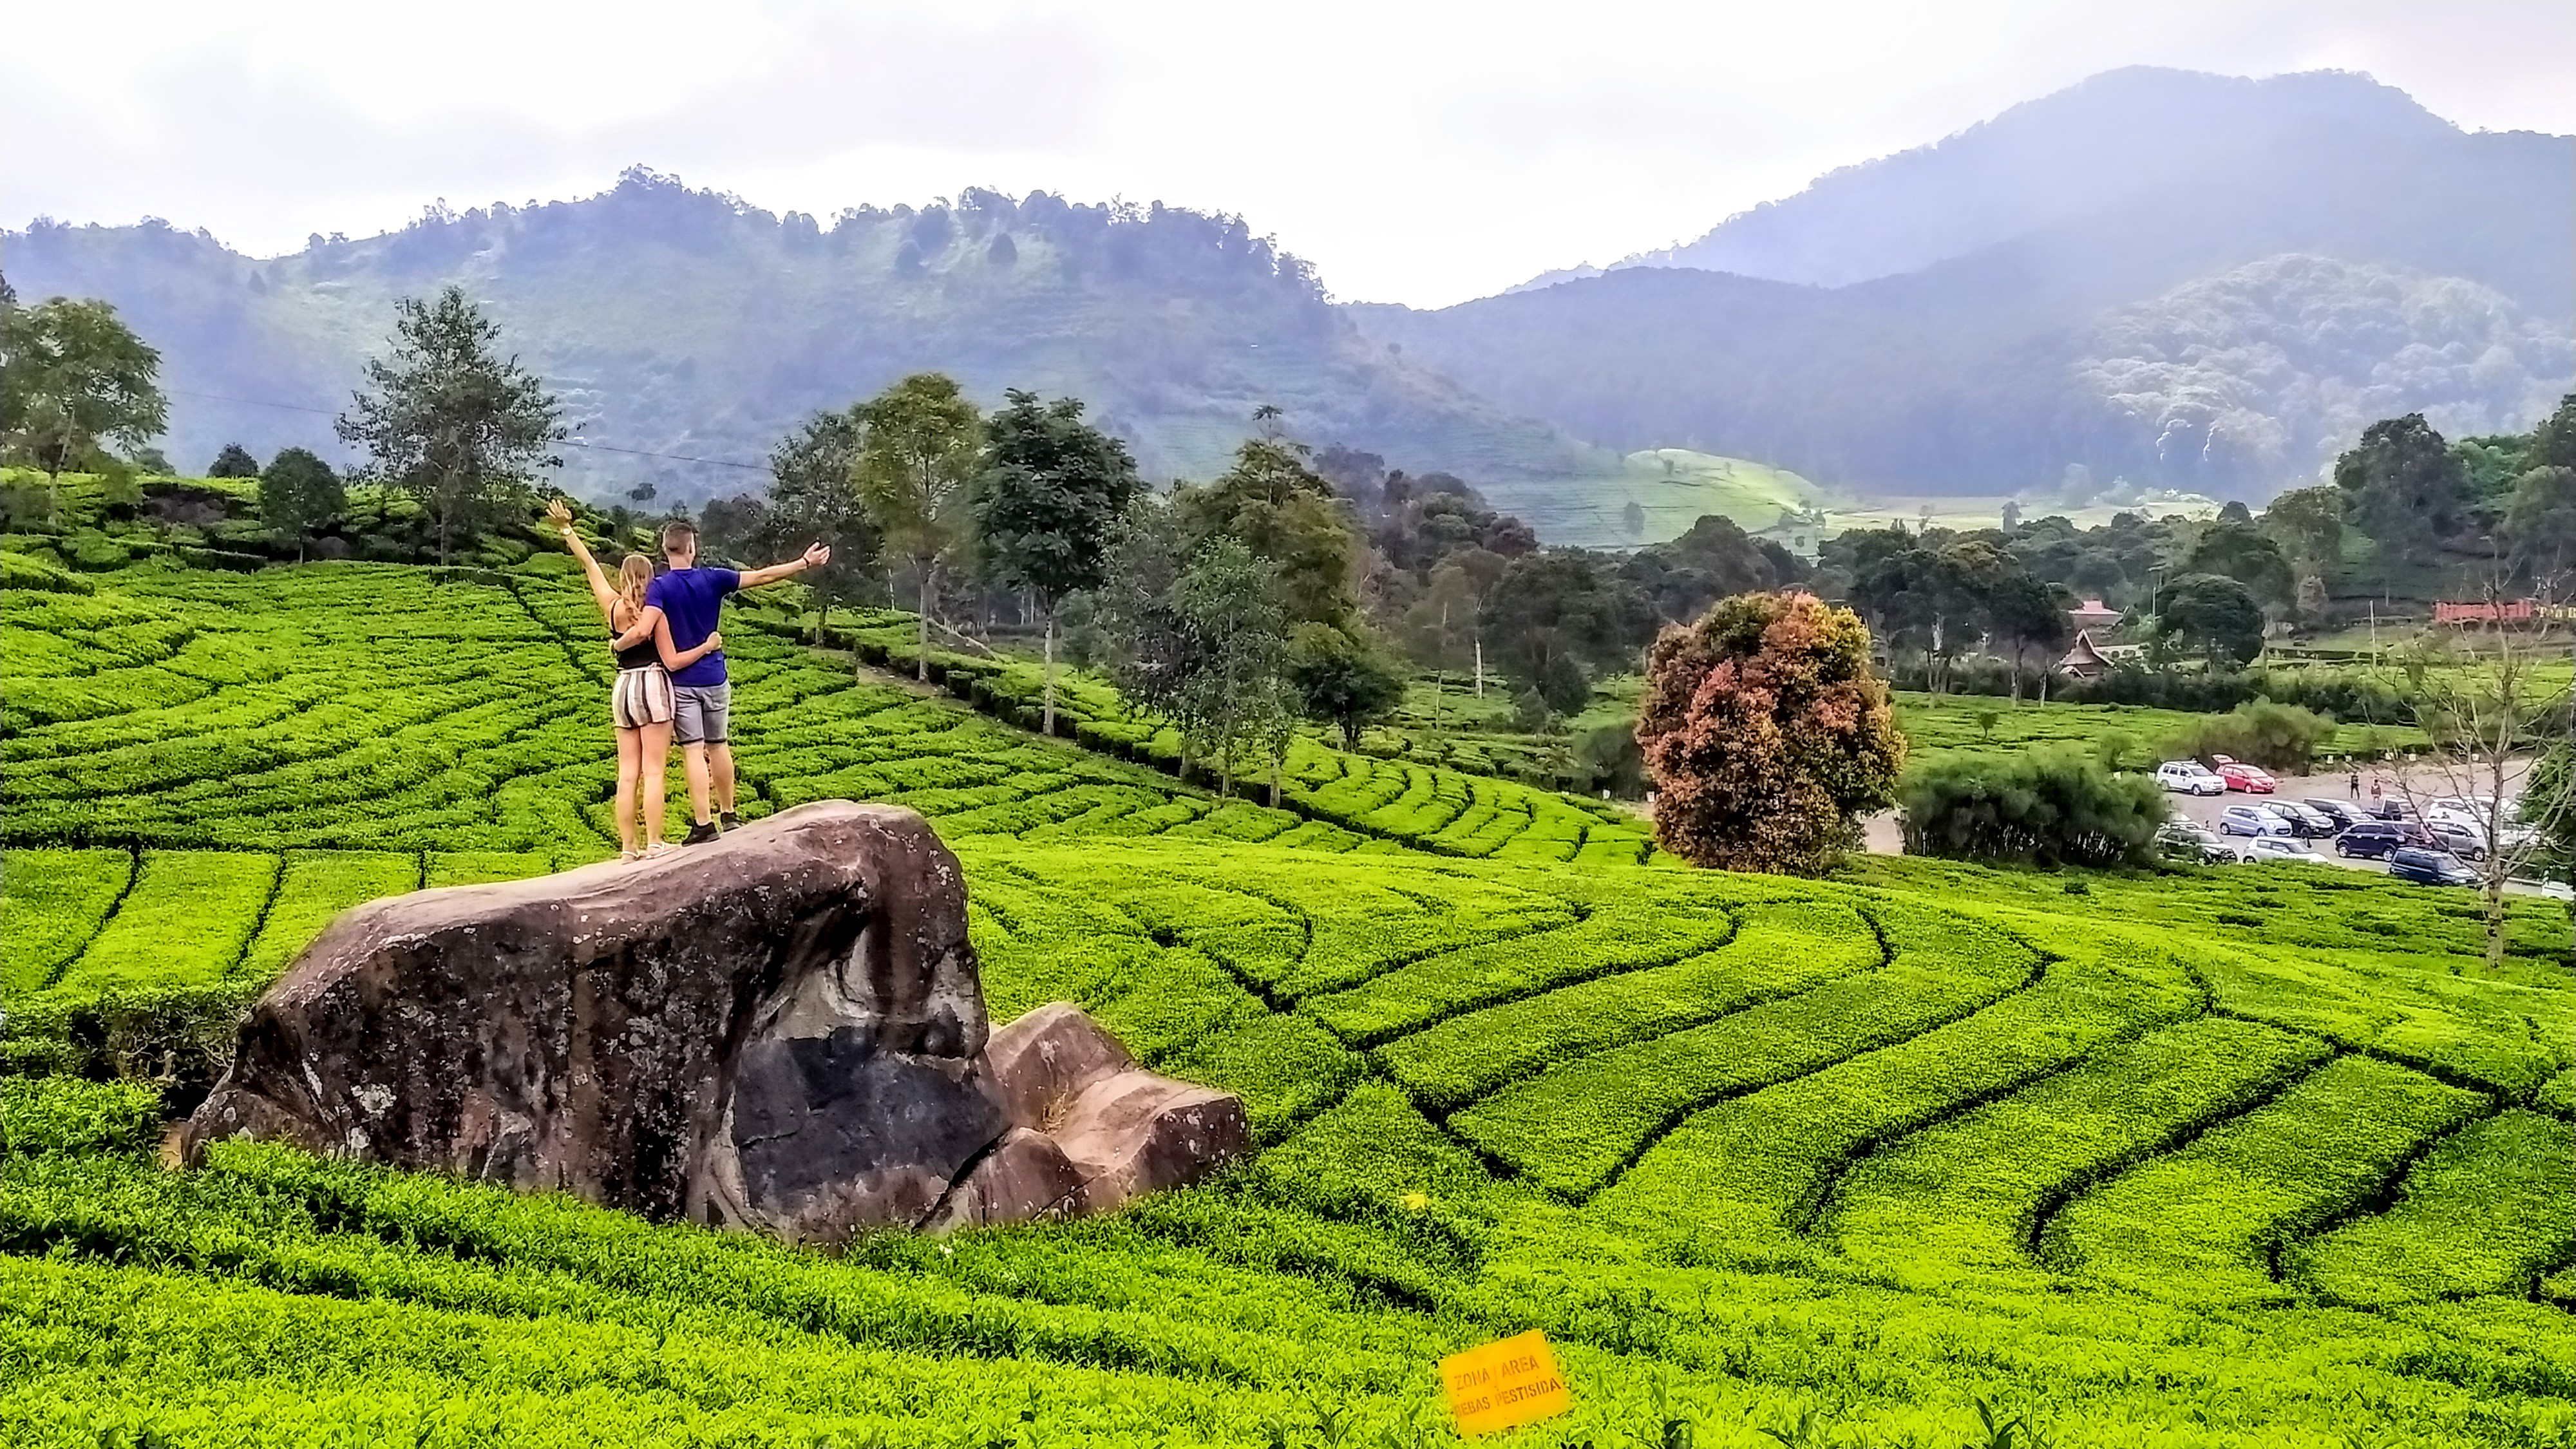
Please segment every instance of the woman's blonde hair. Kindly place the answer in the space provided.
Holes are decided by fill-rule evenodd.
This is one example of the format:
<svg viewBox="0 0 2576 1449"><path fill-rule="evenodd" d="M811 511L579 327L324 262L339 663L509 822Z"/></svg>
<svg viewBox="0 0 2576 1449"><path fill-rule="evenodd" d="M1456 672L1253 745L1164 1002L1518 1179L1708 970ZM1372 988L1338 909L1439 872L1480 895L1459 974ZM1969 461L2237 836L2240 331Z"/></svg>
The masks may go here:
<svg viewBox="0 0 2576 1449"><path fill-rule="evenodd" d="M653 564L647 556L636 553L628 553L619 565L621 596L631 611L626 627L632 627L634 620L646 607L647 590L654 577Z"/></svg>

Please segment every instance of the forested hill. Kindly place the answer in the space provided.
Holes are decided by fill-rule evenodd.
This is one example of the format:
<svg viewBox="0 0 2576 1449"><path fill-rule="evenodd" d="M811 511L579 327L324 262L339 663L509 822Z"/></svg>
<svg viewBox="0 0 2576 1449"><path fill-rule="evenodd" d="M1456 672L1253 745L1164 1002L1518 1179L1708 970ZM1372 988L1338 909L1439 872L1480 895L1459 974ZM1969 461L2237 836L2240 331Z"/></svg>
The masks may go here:
<svg viewBox="0 0 2576 1449"><path fill-rule="evenodd" d="M2368 77L2328 74L2255 81L2139 69L2104 75L1931 146L1831 174L1795 197L1739 216L1692 244L1633 258L1613 270L1426 313L1386 306L1354 309L1364 329L1496 401L1615 447L1676 443L1773 462L1831 485L1897 491L1993 493L2053 485L2071 463L2143 483L2257 497L2310 476L2372 418L2421 409L2452 435L2520 429L2548 410L2576 370L2576 138L2463 132Z"/></svg>
<svg viewBox="0 0 2576 1449"><path fill-rule="evenodd" d="M3 237L8 278L22 297L102 296L162 353L174 408L165 450L181 468L200 468L229 440L262 454L295 443L338 457L327 414L346 405L364 357L383 348L397 299L460 281L505 328L506 339L562 396L581 439L617 448L756 463L807 412L846 405L911 370L945 369L990 404L1009 386L1082 396L1103 424L1127 438L1150 477L1212 473L1246 432L1255 406L1276 403L1298 437L1362 448L1403 467L1491 478L1562 476L1597 460L1550 426L1508 416L1360 338L1305 265L1229 217L967 191L952 204L849 211L834 219L772 214L637 168L607 193L577 201L430 215L397 233L353 241L317 238L299 253L263 261L160 223L118 228L44 225ZM753 474L593 448L567 450L566 480L587 492L652 480L665 501L739 490Z"/></svg>

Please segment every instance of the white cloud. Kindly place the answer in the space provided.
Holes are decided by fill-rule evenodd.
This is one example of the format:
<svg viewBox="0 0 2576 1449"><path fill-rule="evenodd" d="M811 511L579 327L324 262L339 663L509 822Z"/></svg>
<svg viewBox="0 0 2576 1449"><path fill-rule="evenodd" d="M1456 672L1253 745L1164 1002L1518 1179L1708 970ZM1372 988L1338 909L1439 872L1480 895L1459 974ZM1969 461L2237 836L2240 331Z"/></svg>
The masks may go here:
<svg viewBox="0 0 2576 1449"><path fill-rule="evenodd" d="M1297 7L1003 0L974 9L926 4L445 3L197 5L95 0L14 15L0 86L12 99L0 221L171 219L258 253L295 248L309 231L359 233L399 224L436 197L461 206L581 194L635 161L784 210L917 200L978 184L1234 210L1315 262L1339 295L1435 304L1490 292L1540 270L1680 241L1823 170L1929 140L2103 68L2149 62L2252 75L2329 66L2370 71L2465 126L2576 131L2576 8L2558 0L2181 0L2115 9L2043 0L1924 6L1889 0L1806 0L1796 6L1595 0L1589 5L1322 0Z"/></svg>

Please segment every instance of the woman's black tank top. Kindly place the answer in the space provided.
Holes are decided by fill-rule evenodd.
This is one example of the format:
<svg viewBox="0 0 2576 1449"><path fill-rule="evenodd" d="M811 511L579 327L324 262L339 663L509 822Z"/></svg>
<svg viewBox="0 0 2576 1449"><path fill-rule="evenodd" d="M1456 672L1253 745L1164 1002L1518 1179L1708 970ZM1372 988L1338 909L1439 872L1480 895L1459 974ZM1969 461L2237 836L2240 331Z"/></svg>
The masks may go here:
<svg viewBox="0 0 2576 1449"><path fill-rule="evenodd" d="M657 644L649 634L644 640L626 649L613 649L619 671L661 666L661 661ZM624 631L612 623L608 632L612 642Z"/></svg>

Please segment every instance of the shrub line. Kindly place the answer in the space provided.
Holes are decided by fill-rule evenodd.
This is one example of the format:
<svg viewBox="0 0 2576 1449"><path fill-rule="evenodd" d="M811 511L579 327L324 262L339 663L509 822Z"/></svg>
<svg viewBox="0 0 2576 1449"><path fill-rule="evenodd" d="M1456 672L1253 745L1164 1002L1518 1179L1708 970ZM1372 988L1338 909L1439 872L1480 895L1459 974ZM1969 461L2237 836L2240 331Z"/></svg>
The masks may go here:
<svg viewBox="0 0 2576 1449"><path fill-rule="evenodd" d="M141 845L129 843L126 847L128 858L128 872L124 883L89 935L50 969L38 990L50 990L58 985L120 912L139 879L141 868Z"/></svg>

